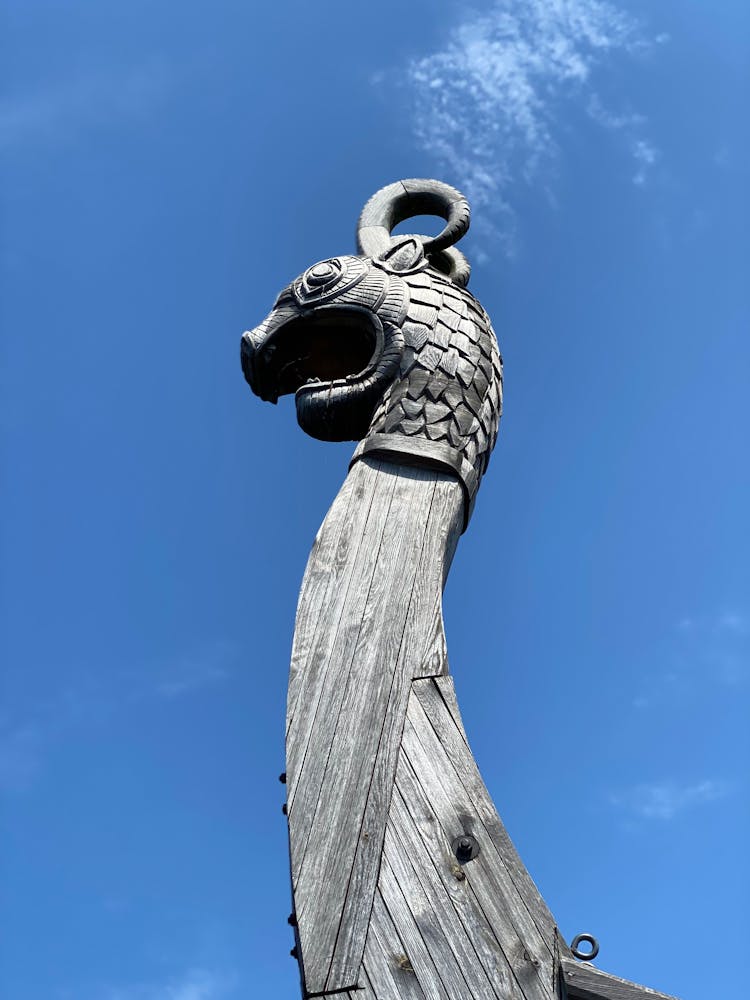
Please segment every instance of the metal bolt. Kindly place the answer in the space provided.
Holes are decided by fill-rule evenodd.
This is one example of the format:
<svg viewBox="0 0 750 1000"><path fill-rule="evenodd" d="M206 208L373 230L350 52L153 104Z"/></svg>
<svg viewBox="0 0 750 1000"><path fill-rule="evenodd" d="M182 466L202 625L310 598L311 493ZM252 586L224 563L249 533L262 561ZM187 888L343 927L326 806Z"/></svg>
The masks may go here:
<svg viewBox="0 0 750 1000"><path fill-rule="evenodd" d="M296 959L298 958L298 952L296 946L290 950L290 956Z"/></svg>
<svg viewBox="0 0 750 1000"><path fill-rule="evenodd" d="M293 927L297 926L296 914L293 912L291 912L287 919L288 924Z"/></svg>
<svg viewBox="0 0 750 1000"><path fill-rule="evenodd" d="M287 802L282 805L282 813L286 816L288 812Z"/></svg>
<svg viewBox="0 0 750 1000"><path fill-rule="evenodd" d="M286 784L287 777L286 772L282 772L279 776L279 780L282 784Z"/></svg>
<svg viewBox="0 0 750 1000"><path fill-rule="evenodd" d="M475 858L479 853L479 846L475 838L468 834L463 834L453 840L451 848L459 863L463 864Z"/></svg>

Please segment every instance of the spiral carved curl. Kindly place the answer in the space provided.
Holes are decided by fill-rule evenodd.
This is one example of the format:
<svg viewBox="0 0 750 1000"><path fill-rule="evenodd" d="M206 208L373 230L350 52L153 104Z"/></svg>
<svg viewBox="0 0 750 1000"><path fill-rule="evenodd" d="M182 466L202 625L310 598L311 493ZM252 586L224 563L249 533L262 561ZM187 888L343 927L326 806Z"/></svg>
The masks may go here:
<svg viewBox="0 0 750 1000"><path fill-rule="evenodd" d="M357 229L358 250L365 256L376 257L387 251L393 243L391 232L401 222L418 215L436 215L445 219L447 224L436 237L420 236L424 252L431 264L444 273L459 287L467 287L470 274L470 266L464 255L453 246L467 233L470 223L470 207L465 197L456 189L442 182L426 179L407 179L390 184L376 192L367 202L359 218Z"/></svg>

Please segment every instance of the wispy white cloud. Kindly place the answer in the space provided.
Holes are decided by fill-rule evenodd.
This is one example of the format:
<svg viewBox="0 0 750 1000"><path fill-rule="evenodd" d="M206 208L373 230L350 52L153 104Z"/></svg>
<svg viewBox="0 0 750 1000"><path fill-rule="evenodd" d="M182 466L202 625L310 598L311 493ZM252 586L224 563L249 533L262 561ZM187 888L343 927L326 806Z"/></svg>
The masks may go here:
<svg viewBox="0 0 750 1000"><path fill-rule="evenodd" d="M628 14L605 0L498 0L487 14L471 14L454 28L444 48L412 61L405 74L413 94L414 126L419 144L442 164L477 206L486 206L512 220L512 183L537 178L541 165L557 155L562 130L559 124L563 103L571 102L604 128L622 133L635 164L634 182L642 186L658 155L655 147L643 133L646 122L641 114L608 110L597 91L594 78L616 54L635 54L666 39L662 36L647 40L637 22ZM385 77L379 74L374 82L382 83Z"/></svg>
<svg viewBox="0 0 750 1000"><path fill-rule="evenodd" d="M729 785L725 782L713 779L707 779L691 784L681 784L670 781L662 783L642 784L623 792L611 793L610 800L612 804L639 818L649 820L672 820L686 810L724 798L730 791Z"/></svg>
<svg viewBox="0 0 750 1000"><path fill-rule="evenodd" d="M84 129L151 115L163 104L173 84L172 76L161 61L154 59L134 67L96 71L31 92L8 95L0 100L0 148L24 146L30 142L53 142L67 139Z"/></svg>
<svg viewBox="0 0 750 1000"><path fill-rule="evenodd" d="M644 139L634 139L631 146L632 154L636 164L636 169L632 179L636 185L643 185L646 181L650 168L656 163L658 156L658 152L652 144Z"/></svg>
<svg viewBox="0 0 750 1000"><path fill-rule="evenodd" d="M161 982L139 983L109 988L104 991L103 1000L223 1000L229 996L236 986L237 980L235 975L203 968L194 968L177 977L173 977Z"/></svg>

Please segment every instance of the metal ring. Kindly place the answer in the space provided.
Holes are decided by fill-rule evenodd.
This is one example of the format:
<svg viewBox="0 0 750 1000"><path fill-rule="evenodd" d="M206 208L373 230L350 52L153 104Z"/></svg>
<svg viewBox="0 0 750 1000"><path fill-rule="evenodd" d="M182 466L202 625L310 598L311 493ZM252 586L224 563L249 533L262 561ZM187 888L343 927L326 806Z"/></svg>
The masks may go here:
<svg viewBox="0 0 750 1000"><path fill-rule="evenodd" d="M599 944L596 938L592 934L583 933L576 936L570 944L571 951L575 958L581 961L592 961L599 954ZM579 947L581 943L586 943L591 946L591 950L587 952L582 952Z"/></svg>

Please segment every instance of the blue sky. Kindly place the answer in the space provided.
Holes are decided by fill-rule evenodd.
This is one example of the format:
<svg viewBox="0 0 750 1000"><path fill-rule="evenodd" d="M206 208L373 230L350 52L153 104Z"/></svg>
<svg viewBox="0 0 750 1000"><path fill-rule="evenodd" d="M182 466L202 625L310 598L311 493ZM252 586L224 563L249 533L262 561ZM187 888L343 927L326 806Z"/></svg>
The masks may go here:
<svg viewBox="0 0 750 1000"><path fill-rule="evenodd" d="M451 664L472 745L501 815L568 940L584 929L601 939L600 967L692 1000L742 995L747 934L750 588L747 510L748 235L747 4L510 0L467 7L435 0L356 6L346 3L9 2L2 42L6 89L0 107L3 183L2 430L5 476L2 547L2 990L9 1000L231 1000L259 995L296 998L281 784L286 677L297 590L312 539L344 476L351 446L316 443L298 430L289 399L274 409L251 396L239 369L239 334L265 315L278 289L315 260L352 250L356 214L375 188L404 176L435 176L463 188L474 203L474 227L462 246L474 262L471 288L492 315L506 362L506 407L497 448L449 579L444 606Z"/></svg>

